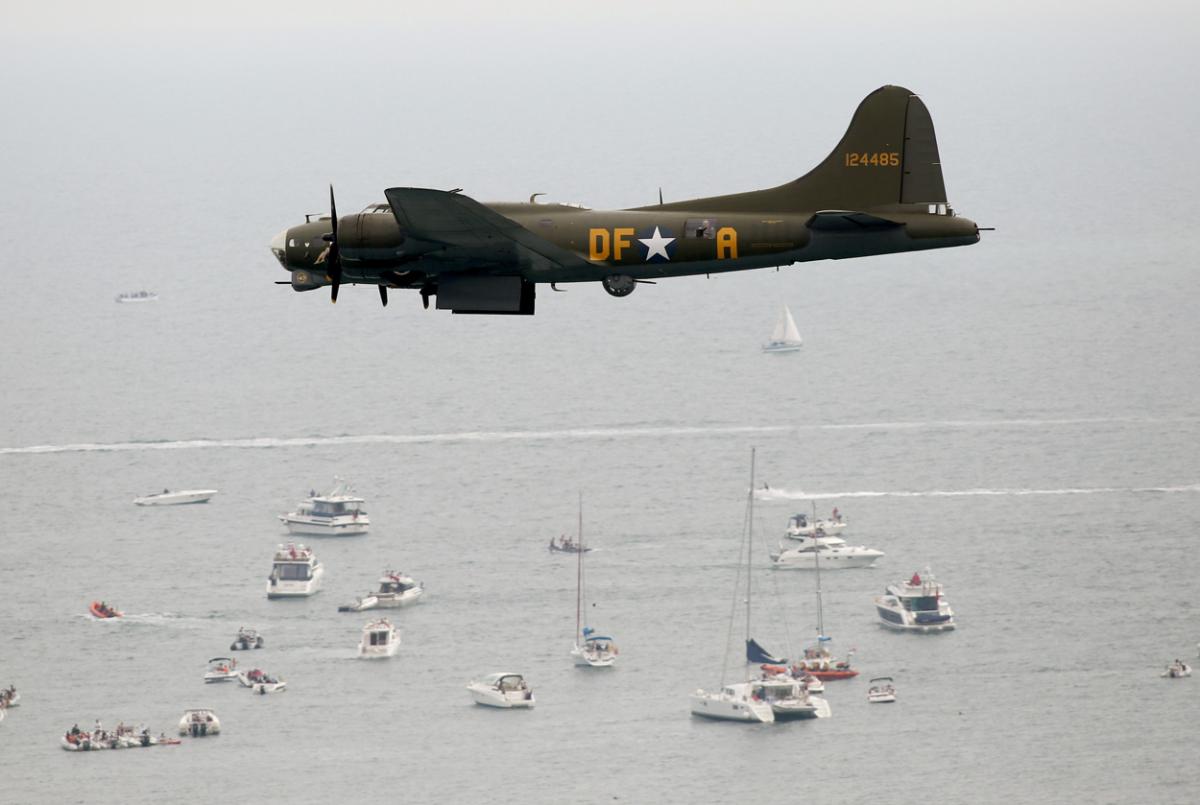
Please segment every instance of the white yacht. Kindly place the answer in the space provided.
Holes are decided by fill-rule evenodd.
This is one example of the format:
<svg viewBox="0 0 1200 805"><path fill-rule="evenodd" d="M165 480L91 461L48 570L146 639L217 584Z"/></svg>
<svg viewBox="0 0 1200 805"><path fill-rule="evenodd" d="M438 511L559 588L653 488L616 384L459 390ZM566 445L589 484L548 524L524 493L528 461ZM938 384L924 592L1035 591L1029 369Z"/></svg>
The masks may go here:
<svg viewBox="0 0 1200 805"><path fill-rule="evenodd" d="M201 737L209 735L216 735L220 733L220 722L213 710L205 709L190 709L185 711L179 722L178 731L181 736Z"/></svg>
<svg viewBox="0 0 1200 805"><path fill-rule="evenodd" d="M369 518L363 509L364 499L353 494L349 486L339 478L330 492L324 495L312 494L298 505L296 511L278 516L293 535L346 536L366 534L369 529Z"/></svg>
<svg viewBox="0 0 1200 805"><path fill-rule="evenodd" d="M755 687L756 682L752 677L743 682L725 683L724 674L727 669L723 667L721 686L713 690L698 689L690 695L690 708L693 715L714 719L758 723L773 723L775 719L774 709L763 699ZM751 564L747 557L745 572L745 590L741 589L741 566L735 584L735 601L741 598L740 593L744 592L747 661L771 662L776 659L765 652L750 638ZM750 479L747 507L739 550L739 557L750 555L746 548L752 548L753 524L755 453L752 448ZM735 611L731 611L727 644L732 643ZM758 651L752 654L752 647Z"/></svg>
<svg viewBox="0 0 1200 805"><path fill-rule="evenodd" d="M398 608L417 603L423 594L424 589L422 583L403 573L393 570L385 570L379 581L379 590L357 598L353 604L339 606L339 611L363 611L376 608Z"/></svg>
<svg viewBox="0 0 1200 805"><path fill-rule="evenodd" d="M815 570L819 564L823 570L869 567L873 565L876 560L885 555L884 552L864 546L850 546L839 536L819 536L795 537L785 543L781 543L776 551L770 554L773 567L777 569L792 569Z"/></svg>
<svg viewBox="0 0 1200 805"><path fill-rule="evenodd" d="M575 639L570 653L576 667L603 668L612 667L616 662L618 651L612 638L599 634L587 624L587 610L585 593L584 558L585 551L581 550L577 552L577 581ZM580 494L577 544L583 546L582 494Z"/></svg>
<svg viewBox="0 0 1200 805"><path fill-rule="evenodd" d="M771 340L762 347L763 352L774 353L796 351L802 347L803 341L789 308L784 304L771 335Z"/></svg>
<svg viewBox="0 0 1200 805"><path fill-rule="evenodd" d="M398 631L385 617L366 624L363 628L359 649L359 658L387 658L395 655L400 645L400 639Z"/></svg>
<svg viewBox="0 0 1200 805"><path fill-rule="evenodd" d="M268 579L267 596L270 599L311 596L319 591L324 568L316 559L311 550L305 546L290 543L285 546L281 544L275 553L273 568Z"/></svg>
<svg viewBox="0 0 1200 805"><path fill-rule="evenodd" d="M848 524L835 506L830 518L818 518L813 504L814 511L811 516L803 512L794 514L789 520L785 536L790 539L795 539L807 537L833 535L846 529Z"/></svg>
<svg viewBox="0 0 1200 805"><path fill-rule="evenodd" d="M874 599L881 625L891 629L901 631L932 632L946 631L955 629L954 613L944 597L942 585L935 580L927 568L924 578L917 572L908 580L888 585L885 594Z"/></svg>
<svg viewBox="0 0 1200 805"><path fill-rule="evenodd" d="M209 660L208 670L204 675L204 682L209 683L235 681L239 678L239 673L236 669L237 664L235 660L225 657L217 657Z"/></svg>
<svg viewBox="0 0 1200 805"><path fill-rule="evenodd" d="M486 676L479 680L474 680L467 685L475 703L486 706L509 709L516 708L532 708L536 705L533 692L528 686L522 675L509 672L498 672Z"/></svg>
<svg viewBox="0 0 1200 805"><path fill-rule="evenodd" d="M173 492L165 488L161 493L156 493L135 498L133 502L140 506L152 506L175 505L205 503L218 493L218 490L181 490Z"/></svg>

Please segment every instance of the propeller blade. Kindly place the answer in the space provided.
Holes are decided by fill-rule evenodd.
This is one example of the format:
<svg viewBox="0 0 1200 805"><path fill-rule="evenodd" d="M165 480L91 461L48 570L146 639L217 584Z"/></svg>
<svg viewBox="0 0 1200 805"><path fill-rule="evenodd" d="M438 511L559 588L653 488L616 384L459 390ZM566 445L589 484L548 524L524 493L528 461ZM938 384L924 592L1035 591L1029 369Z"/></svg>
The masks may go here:
<svg viewBox="0 0 1200 805"><path fill-rule="evenodd" d="M383 307L386 307L388 303L388 293L386 285L379 285L378 288L381 301Z"/></svg>
<svg viewBox="0 0 1200 805"><path fill-rule="evenodd" d="M329 248L326 260L327 266L327 273L331 282L331 302L336 303L341 282L342 272L340 261L340 252L337 234L338 220L333 186L330 183L330 203L332 231L329 240Z"/></svg>

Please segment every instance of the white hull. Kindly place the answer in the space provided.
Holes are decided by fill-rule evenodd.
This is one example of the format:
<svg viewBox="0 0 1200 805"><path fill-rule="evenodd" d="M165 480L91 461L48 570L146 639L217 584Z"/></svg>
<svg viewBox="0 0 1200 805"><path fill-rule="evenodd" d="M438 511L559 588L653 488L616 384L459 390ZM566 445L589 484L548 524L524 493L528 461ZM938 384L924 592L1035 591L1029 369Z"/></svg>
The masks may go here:
<svg viewBox="0 0 1200 805"><path fill-rule="evenodd" d="M791 525L784 534L789 538L805 538L814 536L819 528L826 535L832 535L844 531L849 524L844 521L822 520L810 521L804 526Z"/></svg>
<svg viewBox="0 0 1200 805"><path fill-rule="evenodd" d="M816 570L819 560L821 570L832 570L871 567L884 553L874 549L855 547L829 548L822 550L801 550L793 548L787 548L771 555L773 568L780 569Z"/></svg>
<svg viewBox="0 0 1200 805"><path fill-rule="evenodd" d="M209 672L204 675L204 682L208 683L229 682L238 680L238 676L237 672L231 671L229 672Z"/></svg>
<svg viewBox="0 0 1200 805"><path fill-rule="evenodd" d="M369 519L364 515L360 515L357 520L350 517L327 518L319 520L312 520L292 517L291 515L280 515L280 519L285 525L291 534L301 536L354 536L368 533L369 527Z"/></svg>
<svg viewBox="0 0 1200 805"><path fill-rule="evenodd" d="M743 684L730 686L724 690L743 689L739 692L729 693L724 691L713 693L698 689L690 698L691 712L695 715L718 720L727 720L746 723L773 723L776 716L768 703L751 699L748 694L749 685Z"/></svg>
<svg viewBox="0 0 1200 805"><path fill-rule="evenodd" d="M1192 675L1192 668L1184 663L1179 666L1174 666L1170 667L1160 675L1164 678L1186 678Z"/></svg>
<svg viewBox="0 0 1200 805"><path fill-rule="evenodd" d="M614 666L616 661L617 656L613 651L599 652L589 652L576 645L572 648L571 653L575 667L609 668Z"/></svg>
<svg viewBox="0 0 1200 805"><path fill-rule="evenodd" d="M896 697L894 693L868 693L868 699L869 703L893 703L896 701Z"/></svg>
<svg viewBox="0 0 1200 805"><path fill-rule="evenodd" d="M188 710L180 720L178 726L178 734L181 736L202 737L210 735L218 735L220 731L220 721L210 710L197 713Z"/></svg>
<svg viewBox="0 0 1200 805"><path fill-rule="evenodd" d="M802 348L802 344L785 342L775 343L774 342L763 345L762 350L765 353L781 353L798 351Z"/></svg>
<svg viewBox="0 0 1200 805"><path fill-rule="evenodd" d="M281 681L273 683L254 683L251 688L253 693L263 695L286 691L287 684L286 681Z"/></svg>
<svg viewBox="0 0 1200 805"><path fill-rule="evenodd" d="M472 684L467 686L475 703L480 705L505 709L534 708L536 701L531 692L516 691L503 693L491 687Z"/></svg>
<svg viewBox="0 0 1200 805"><path fill-rule="evenodd" d="M399 641L397 640L383 647L377 646L360 646L359 651L359 657L362 659L374 659L389 658L393 656L398 652L399 646Z"/></svg>
<svg viewBox="0 0 1200 805"><path fill-rule="evenodd" d="M218 490L188 490L176 492L163 493L135 498L133 502L140 506L154 506L191 504L204 503L217 494Z"/></svg>
<svg viewBox="0 0 1200 805"><path fill-rule="evenodd" d="M267 599L278 599L307 597L315 594L320 591L324 568L318 564L312 571L312 577L307 580L293 580L279 579L273 582L268 580L267 591Z"/></svg>
<svg viewBox="0 0 1200 805"><path fill-rule="evenodd" d="M944 605L941 614L948 616L947 620L934 623L919 623L913 614L898 604L893 605L882 602L885 597L877 597L875 601L880 624L884 627L895 631L925 633L932 633L955 630L956 625L953 619L953 614L948 605Z"/></svg>

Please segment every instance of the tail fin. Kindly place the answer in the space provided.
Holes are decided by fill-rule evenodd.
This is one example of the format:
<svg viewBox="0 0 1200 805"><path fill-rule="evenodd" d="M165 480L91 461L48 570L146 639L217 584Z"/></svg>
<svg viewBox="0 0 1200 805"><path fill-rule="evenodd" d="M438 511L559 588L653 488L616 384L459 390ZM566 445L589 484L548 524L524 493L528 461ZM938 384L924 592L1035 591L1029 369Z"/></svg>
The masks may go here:
<svg viewBox="0 0 1200 805"><path fill-rule="evenodd" d="M687 208L734 212L847 210L862 211L909 204L920 205L947 202L936 139L930 114L921 99L905 88L888 85L875 90L860 103L843 138L828 157L804 176L775 188L671 204L667 208Z"/></svg>

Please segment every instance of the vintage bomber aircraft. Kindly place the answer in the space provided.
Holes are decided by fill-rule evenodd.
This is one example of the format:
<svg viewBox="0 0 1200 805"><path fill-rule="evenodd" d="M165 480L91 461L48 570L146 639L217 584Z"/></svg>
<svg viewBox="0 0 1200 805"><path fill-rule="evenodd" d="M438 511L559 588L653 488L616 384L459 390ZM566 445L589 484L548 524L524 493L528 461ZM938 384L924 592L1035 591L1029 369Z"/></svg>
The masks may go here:
<svg viewBox="0 0 1200 805"><path fill-rule="evenodd" d="M426 308L432 295L438 308L460 313L533 314L536 283L600 282L611 296L626 297L640 283L666 277L780 266L805 261L842 258L975 244L981 231L973 221L955 215L947 202L933 122L923 101L905 88L887 85L871 93L859 105L841 142L825 160L803 177L774 188L615 211L596 211L575 205L535 203L480 203L456 191L396 187L384 191L388 203L374 204L357 214L338 218L331 188L331 214L290 228L275 237L270 248L290 276L293 289L306 292L329 284L334 303L342 283L377 285L384 306L388 288L418 289Z"/></svg>

